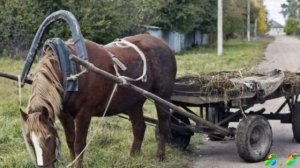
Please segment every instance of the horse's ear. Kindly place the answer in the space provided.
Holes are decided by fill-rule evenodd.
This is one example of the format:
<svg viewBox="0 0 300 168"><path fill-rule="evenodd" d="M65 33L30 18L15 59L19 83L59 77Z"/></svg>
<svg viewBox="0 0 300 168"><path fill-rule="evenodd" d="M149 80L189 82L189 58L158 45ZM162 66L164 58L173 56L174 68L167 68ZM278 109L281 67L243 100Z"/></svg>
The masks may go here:
<svg viewBox="0 0 300 168"><path fill-rule="evenodd" d="M28 118L28 114L26 113L20 108L21 118L22 116L23 121L27 121Z"/></svg>

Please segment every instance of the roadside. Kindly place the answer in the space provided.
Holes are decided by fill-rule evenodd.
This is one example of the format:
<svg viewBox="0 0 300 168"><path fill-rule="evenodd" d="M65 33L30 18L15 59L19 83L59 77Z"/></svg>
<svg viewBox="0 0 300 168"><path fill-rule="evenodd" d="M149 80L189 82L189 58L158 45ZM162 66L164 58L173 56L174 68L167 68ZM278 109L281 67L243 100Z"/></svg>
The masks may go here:
<svg viewBox="0 0 300 168"><path fill-rule="evenodd" d="M194 153L198 156L194 159L196 160L192 167L197 168L241 168L239 167L248 168L257 168L266 167L263 162L253 163L245 163L239 156L236 149L235 142L230 140L218 142L215 142L204 140L203 144L198 145ZM287 70L294 71L298 71L300 68L300 40L292 37L283 36L276 38L276 40L267 47L264 60L259 64L251 69L258 70L269 71L275 69ZM282 124L278 121L270 121L273 133L273 145L271 149L271 153L277 153L279 157L278 160L278 168L281 162L284 166L287 159L287 154L294 152L300 153L300 145L292 140L293 138L291 124ZM257 105L248 110L253 110L262 108L262 107L266 108L266 112L276 111L276 109L284 100L283 98L279 98L268 101L261 105ZM294 167L300 167L300 163L299 159ZM236 127L238 123L230 123L230 127L232 126ZM284 108L283 111L288 112L288 108Z"/></svg>
<svg viewBox="0 0 300 168"><path fill-rule="evenodd" d="M258 65L254 67L253 68L267 71L275 69L288 70L294 72L299 71L300 69L300 40L297 38L285 36L279 36L276 40L276 41L267 47L264 60Z"/></svg>

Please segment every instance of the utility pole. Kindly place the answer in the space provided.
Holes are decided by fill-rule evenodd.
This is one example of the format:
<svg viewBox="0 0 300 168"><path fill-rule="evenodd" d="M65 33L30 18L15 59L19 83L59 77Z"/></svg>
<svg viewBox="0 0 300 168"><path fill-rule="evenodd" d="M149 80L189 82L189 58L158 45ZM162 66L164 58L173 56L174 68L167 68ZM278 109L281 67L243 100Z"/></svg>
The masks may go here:
<svg viewBox="0 0 300 168"><path fill-rule="evenodd" d="M256 38L257 34L257 25L258 19L256 17L254 27L254 38Z"/></svg>
<svg viewBox="0 0 300 168"><path fill-rule="evenodd" d="M250 41L250 0L247 0L247 40Z"/></svg>
<svg viewBox="0 0 300 168"><path fill-rule="evenodd" d="M221 56L223 52L223 7L222 0L218 0L218 33L217 38L218 42L217 53L218 56Z"/></svg>
<svg viewBox="0 0 300 168"><path fill-rule="evenodd" d="M296 16L298 20L299 21L300 21L299 10L299 6L300 8L299 4L299 0L297 0L297 8L296 15L298 16Z"/></svg>

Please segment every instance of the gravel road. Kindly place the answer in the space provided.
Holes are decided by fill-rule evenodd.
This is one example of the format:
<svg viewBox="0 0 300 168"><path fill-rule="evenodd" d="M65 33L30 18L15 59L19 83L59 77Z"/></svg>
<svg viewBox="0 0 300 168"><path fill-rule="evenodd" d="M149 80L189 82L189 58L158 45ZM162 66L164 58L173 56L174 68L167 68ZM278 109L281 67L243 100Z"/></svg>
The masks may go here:
<svg viewBox="0 0 300 168"><path fill-rule="evenodd" d="M205 138L204 143L197 146L193 152L194 156L195 154L194 163L191 167L196 168L259 168L266 167L263 162L255 163L245 163L238 155L236 147L235 142L231 140L227 140L219 142L214 142L210 141ZM274 42L269 45L266 50L264 60L258 65L252 68L255 70L260 70L269 71L275 69L287 70L294 71L300 71L300 40L292 37L281 36L276 38ZM291 124L281 124L280 121L270 121L273 133L273 145L271 149L271 153L277 153L279 156L278 163L283 163L282 166L278 164L274 167L286 167L285 163L287 159L287 155L292 152L300 153L300 145L293 141L293 136L292 131ZM283 98L279 98L268 101L262 105L258 105L254 106L252 110L255 109L259 109L263 107L269 112L276 111L279 106L284 100ZM300 157L298 159L294 167L300 167ZM237 126L237 123L230 123L230 126ZM284 108L283 111L288 112L288 108Z"/></svg>

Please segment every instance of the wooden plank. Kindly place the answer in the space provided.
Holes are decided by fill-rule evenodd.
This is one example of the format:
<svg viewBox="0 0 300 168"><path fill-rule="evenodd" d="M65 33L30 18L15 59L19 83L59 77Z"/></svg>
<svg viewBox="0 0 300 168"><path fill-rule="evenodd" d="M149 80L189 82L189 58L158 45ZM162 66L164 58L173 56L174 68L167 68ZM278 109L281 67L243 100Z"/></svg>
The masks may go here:
<svg viewBox="0 0 300 168"><path fill-rule="evenodd" d="M185 126L177 125L173 123L170 124L171 128L171 129L184 133L189 134L193 134L194 131L195 133L195 129L191 126L189 125ZM147 116L144 116L145 121L153 124L158 125L158 120Z"/></svg>
<svg viewBox="0 0 300 168"><path fill-rule="evenodd" d="M189 104L200 105L208 104L213 103L220 103L225 101L225 100L224 96L206 96L194 94L179 94L175 92L173 92L173 94L171 98L172 101L180 102ZM240 96L232 97L228 98L228 101L232 100L236 100L245 99L255 98L256 93L252 93L248 92L250 93L244 93Z"/></svg>

